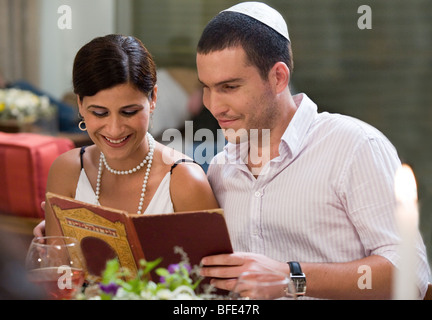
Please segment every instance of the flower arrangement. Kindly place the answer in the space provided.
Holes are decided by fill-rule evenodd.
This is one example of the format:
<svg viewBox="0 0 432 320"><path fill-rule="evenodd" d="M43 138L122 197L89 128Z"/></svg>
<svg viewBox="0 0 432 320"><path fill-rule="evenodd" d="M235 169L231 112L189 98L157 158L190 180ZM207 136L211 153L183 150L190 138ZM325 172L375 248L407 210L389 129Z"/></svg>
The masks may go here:
<svg viewBox="0 0 432 320"><path fill-rule="evenodd" d="M34 122L39 119L44 117L48 118L55 114L55 108L51 105L48 97L44 96L41 97L35 94L30 91L12 88L0 89L0 121L8 121L13 120L20 123L29 122Z"/></svg>
<svg viewBox="0 0 432 320"><path fill-rule="evenodd" d="M187 255L180 247L174 247L175 252L181 254L182 258L178 264L172 264L166 268L156 268L162 260L161 258L148 262L144 260L140 260L140 265L136 276L131 276L130 271L126 268L121 268L117 259L108 261L100 282L88 287L83 294L79 294L77 299L100 300L192 300L213 299L217 297L210 292L214 289L210 286L202 293L197 295L196 290L202 278L198 277L197 281L192 279L199 275L196 268L191 268ZM160 277L158 282L152 281L149 276L151 271L155 269L156 274Z"/></svg>

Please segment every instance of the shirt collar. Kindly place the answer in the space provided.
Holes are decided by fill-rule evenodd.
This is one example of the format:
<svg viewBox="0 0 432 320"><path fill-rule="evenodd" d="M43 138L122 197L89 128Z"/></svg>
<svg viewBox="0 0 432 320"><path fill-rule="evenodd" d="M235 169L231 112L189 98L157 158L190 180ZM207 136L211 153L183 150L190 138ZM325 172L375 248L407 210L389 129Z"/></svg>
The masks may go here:
<svg viewBox="0 0 432 320"><path fill-rule="evenodd" d="M227 160L227 163L234 164L245 164L247 160L249 148L248 142L246 141L238 144L236 144L229 142L228 142L224 148L225 152L225 156Z"/></svg>
<svg viewBox="0 0 432 320"><path fill-rule="evenodd" d="M279 150L280 158L284 158L286 157L293 158L298 155L301 149L301 146L305 138L307 133L317 116L317 106L305 93L301 93L295 96L302 99L297 106L297 110L287 128L282 136Z"/></svg>

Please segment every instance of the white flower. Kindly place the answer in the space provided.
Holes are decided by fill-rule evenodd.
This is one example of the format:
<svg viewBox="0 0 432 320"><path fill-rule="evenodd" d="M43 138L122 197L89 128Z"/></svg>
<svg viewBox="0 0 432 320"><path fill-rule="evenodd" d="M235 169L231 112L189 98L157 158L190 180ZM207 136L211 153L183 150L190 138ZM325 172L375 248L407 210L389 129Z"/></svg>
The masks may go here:
<svg viewBox="0 0 432 320"><path fill-rule="evenodd" d="M121 267L119 261L115 259L108 261L106 268L102 276L102 282L97 285L102 299L123 300L191 300L214 299L217 297L209 292L202 294L196 294L195 290L199 283L200 279L194 280L191 276L191 269L189 265L189 260L186 253L181 248L174 251L182 256L180 263L176 264L170 264L167 268L157 267L161 260L160 258L150 262L141 259L139 273L131 277L127 269ZM149 274L153 269L160 278L160 282L156 283L148 278Z"/></svg>
<svg viewBox="0 0 432 320"><path fill-rule="evenodd" d="M155 299L156 298L160 300L171 300L173 297L174 293L168 289L162 289L157 291L156 295Z"/></svg>
<svg viewBox="0 0 432 320"><path fill-rule="evenodd" d="M185 299L190 300L197 297L193 289L187 286L180 286L177 288L172 292L175 299L179 300L183 300ZM187 296L188 298L185 297Z"/></svg>
<svg viewBox="0 0 432 320"><path fill-rule="evenodd" d="M133 293L127 291L122 288L119 288L117 291L116 295L112 298L115 300L140 300L140 297Z"/></svg>
<svg viewBox="0 0 432 320"><path fill-rule="evenodd" d="M153 293L147 290L142 290L140 294L140 298L144 300L154 300L154 296Z"/></svg>
<svg viewBox="0 0 432 320"><path fill-rule="evenodd" d="M55 113L55 109L51 104L50 106L49 98L45 96L40 97L30 91L12 88L8 89L0 89L0 120L12 120L12 119L20 121L36 121L38 118L51 116Z"/></svg>

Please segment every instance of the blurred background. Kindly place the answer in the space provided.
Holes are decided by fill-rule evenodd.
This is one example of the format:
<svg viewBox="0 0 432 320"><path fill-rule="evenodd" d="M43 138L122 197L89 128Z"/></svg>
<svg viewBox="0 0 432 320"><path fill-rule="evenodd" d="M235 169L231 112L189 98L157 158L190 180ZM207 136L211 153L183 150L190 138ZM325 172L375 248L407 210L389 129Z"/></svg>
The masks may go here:
<svg viewBox="0 0 432 320"><path fill-rule="evenodd" d="M383 132L397 148L402 161L411 165L417 178L420 207L420 228L428 249L429 261L432 256L432 0L376 0L372 1L342 0L268 0L264 2L280 11L287 21L293 48L295 66L291 84L294 92L306 92L319 106L320 110L351 115L371 124ZM166 128L184 129L185 120L193 120L194 130L201 128L217 129L217 125L201 107L195 68L195 47L205 25L216 13L240 1L220 0L0 0L0 71L5 83L26 82L50 95L54 102L64 102L71 107L64 117L76 116L71 84L73 58L80 47L95 37L113 33L122 33L140 38L154 56L159 70L159 101L154 120L153 134L159 139ZM358 22L366 12L357 12L362 4L371 7L371 29L359 29ZM63 125L56 128L60 132L74 132L76 118L63 120ZM60 24L69 12L58 10L63 4L70 8L71 25Z"/></svg>

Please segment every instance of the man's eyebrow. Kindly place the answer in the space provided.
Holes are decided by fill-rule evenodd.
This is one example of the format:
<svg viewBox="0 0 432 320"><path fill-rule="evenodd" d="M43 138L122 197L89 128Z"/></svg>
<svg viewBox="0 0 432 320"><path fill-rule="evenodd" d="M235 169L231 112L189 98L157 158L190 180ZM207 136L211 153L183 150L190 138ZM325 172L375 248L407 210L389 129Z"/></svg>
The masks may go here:
<svg viewBox="0 0 432 320"><path fill-rule="evenodd" d="M225 84L236 82L241 82L244 80L240 78L231 78L226 80L225 80L215 83L214 86L221 86ZM207 86L207 84L206 84L199 79L198 80L203 86Z"/></svg>

